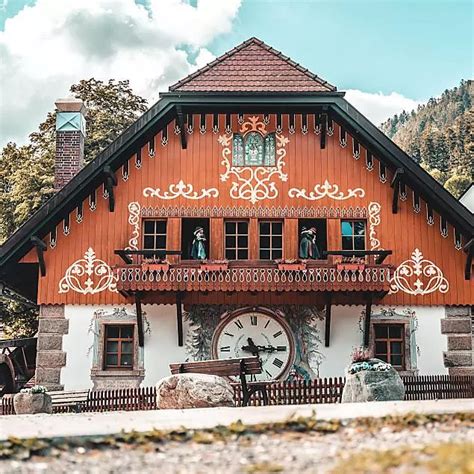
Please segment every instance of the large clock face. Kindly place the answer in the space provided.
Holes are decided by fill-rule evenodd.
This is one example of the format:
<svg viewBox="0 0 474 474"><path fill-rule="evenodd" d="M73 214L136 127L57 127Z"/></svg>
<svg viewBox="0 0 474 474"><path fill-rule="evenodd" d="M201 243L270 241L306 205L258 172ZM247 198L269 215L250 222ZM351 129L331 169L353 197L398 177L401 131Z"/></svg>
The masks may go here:
<svg viewBox="0 0 474 474"><path fill-rule="evenodd" d="M271 313L250 310L245 312L234 313L223 320L217 327L213 337L212 346L213 357L221 359L259 356L262 362L262 374L249 376L249 380L259 381L280 379L286 376L294 360L294 343L290 328L283 319Z"/></svg>

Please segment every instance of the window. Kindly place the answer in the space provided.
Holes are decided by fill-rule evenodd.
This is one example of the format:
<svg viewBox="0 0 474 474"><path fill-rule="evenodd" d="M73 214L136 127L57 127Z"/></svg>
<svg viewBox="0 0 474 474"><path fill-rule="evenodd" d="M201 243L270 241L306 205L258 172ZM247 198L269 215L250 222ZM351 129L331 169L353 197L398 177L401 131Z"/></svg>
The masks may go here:
<svg viewBox="0 0 474 474"><path fill-rule="evenodd" d="M397 369L404 370L405 366L405 358L404 349L405 345L404 340L404 335L405 329L403 324L374 324L374 329L375 339L374 337L375 348L374 353L375 357L389 363Z"/></svg>
<svg viewBox="0 0 474 474"><path fill-rule="evenodd" d="M260 259L269 260L281 259L283 254L282 250L283 246L283 223L280 221L262 221L259 223L260 237Z"/></svg>
<svg viewBox="0 0 474 474"><path fill-rule="evenodd" d="M232 166L275 166L275 148L275 134L271 133L264 136L258 132L254 131L248 133L244 136L237 134L233 134L233 149Z"/></svg>
<svg viewBox="0 0 474 474"><path fill-rule="evenodd" d="M248 221L225 221L225 258L229 260L243 260L248 259Z"/></svg>
<svg viewBox="0 0 474 474"><path fill-rule="evenodd" d="M145 220L143 224L143 248L147 250L166 250L166 236L167 222L164 220Z"/></svg>
<svg viewBox="0 0 474 474"><path fill-rule="evenodd" d="M122 324L118 325L105 325L105 332L104 365L104 370L111 369L133 369L134 339L134 325L128 324Z"/></svg>
<svg viewBox="0 0 474 474"><path fill-rule="evenodd" d="M365 250L365 242L366 226L365 221L350 221L345 220L341 221L342 243L342 250Z"/></svg>

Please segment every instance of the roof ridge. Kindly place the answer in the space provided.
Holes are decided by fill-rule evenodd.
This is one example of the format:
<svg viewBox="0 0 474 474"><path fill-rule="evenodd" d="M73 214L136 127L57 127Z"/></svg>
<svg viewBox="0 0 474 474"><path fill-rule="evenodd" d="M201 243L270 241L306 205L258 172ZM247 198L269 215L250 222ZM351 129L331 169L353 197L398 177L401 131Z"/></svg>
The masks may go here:
<svg viewBox="0 0 474 474"><path fill-rule="evenodd" d="M180 87L188 83L195 78L208 71L213 67L250 45L255 44L259 46L278 57L297 70L321 85L324 86L333 91L337 91L337 87L331 84L297 62L293 60L288 56L284 55L281 51L277 50L258 38L253 36L216 58L212 61L169 87L170 92L176 91Z"/></svg>

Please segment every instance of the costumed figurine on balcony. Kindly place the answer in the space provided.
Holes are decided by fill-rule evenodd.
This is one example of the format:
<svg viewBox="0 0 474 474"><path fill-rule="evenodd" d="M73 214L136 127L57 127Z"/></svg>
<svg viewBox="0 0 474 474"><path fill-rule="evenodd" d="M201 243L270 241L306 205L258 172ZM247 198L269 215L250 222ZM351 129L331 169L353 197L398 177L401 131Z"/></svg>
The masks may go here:
<svg viewBox="0 0 474 474"><path fill-rule="evenodd" d="M197 260L205 260L207 257L204 243L206 240L203 227L197 227L194 231L194 238L192 243L191 254L191 258Z"/></svg>
<svg viewBox="0 0 474 474"><path fill-rule="evenodd" d="M315 227L311 227L310 230L303 226L300 236L299 257L302 259L319 259L321 258L318 246L317 247L316 239L317 231Z"/></svg>

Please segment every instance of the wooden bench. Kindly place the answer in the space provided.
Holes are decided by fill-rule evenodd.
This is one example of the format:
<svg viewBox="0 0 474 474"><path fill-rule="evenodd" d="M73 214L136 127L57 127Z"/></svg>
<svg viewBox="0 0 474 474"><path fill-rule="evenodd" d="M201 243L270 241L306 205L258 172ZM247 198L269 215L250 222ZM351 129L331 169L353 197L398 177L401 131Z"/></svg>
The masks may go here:
<svg viewBox="0 0 474 474"><path fill-rule="evenodd" d="M77 413L81 413L81 408L83 403L87 402L88 398L89 390L82 390L78 391L56 391L48 392L52 399L53 410L56 407L70 407Z"/></svg>
<svg viewBox="0 0 474 474"><path fill-rule="evenodd" d="M265 382L247 382L246 375L256 375L262 373L262 366L259 357L248 357L246 358L240 358L216 360L197 361L193 362L176 363L170 364L170 369L172 374L187 373L197 373L221 376L224 377L239 376L242 390L243 400L243 406L247 406L252 395L259 392L262 394L264 405L268 405L268 400Z"/></svg>

